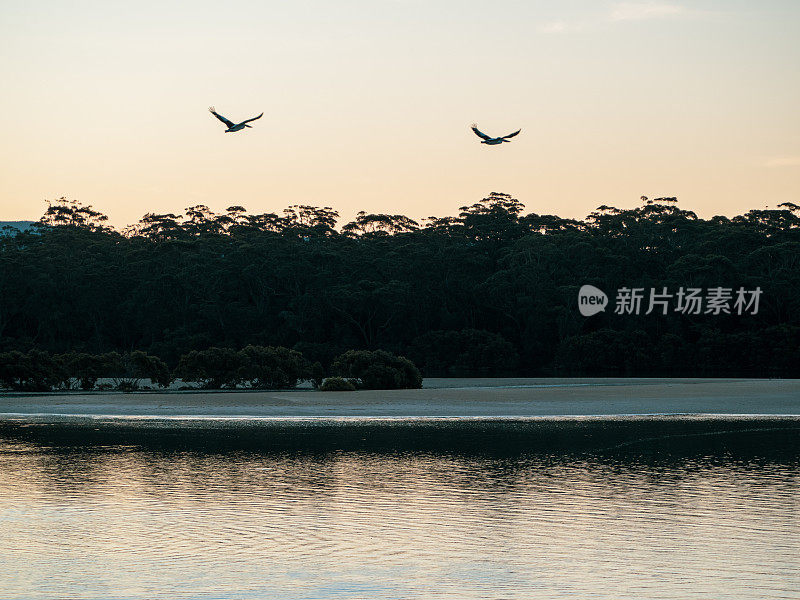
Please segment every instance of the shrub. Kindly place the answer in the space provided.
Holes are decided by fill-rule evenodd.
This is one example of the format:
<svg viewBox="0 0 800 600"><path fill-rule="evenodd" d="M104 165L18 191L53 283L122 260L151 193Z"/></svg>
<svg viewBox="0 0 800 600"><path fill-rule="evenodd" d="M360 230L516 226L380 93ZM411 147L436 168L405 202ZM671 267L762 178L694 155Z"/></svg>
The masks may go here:
<svg viewBox="0 0 800 600"><path fill-rule="evenodd" d="M103 364L101 368L109 370L119 390L126 391L138 389L140 380L147 378L163 387L167 387L171 383L172 377L166 364L159 358L140 351L134 351L126 354L110 353L102 356Z"/></svg>
<svg viewBox="0 0 800 600"><path fill-rule="evenodd" d="M355 391L356 387L351 381L341 377L330 377L325 379L319 389L322 391Z"/></svg>
<svg viewBox="0 0 800 600"><path fill-rule="evenodd" d="M77 379L82 390L93 390L99 377L121 375L124 370L121 364L122 356L116 353L110 353L98 355L85 353L69 352L56 357L61 363L67 376L66 387L70 386L72 377Z"/></svg>
<svg viewBox="0 0 800 600"><path fill-rule="evenodd" d="M310 364L299 352L283 347L249 345L238 352L227 348L211 348L207 350L190 352L181 356L175 374L184 381L199 382L203 388L212 389L232 388L241 383L257 389L282 389L295 387L300 380L321 378L320 368Z"/></svg>
<svg viewBox="0 0 800 600"><path fill-rule="evenodd" d="M62 365L67 375L66 387L70 387L72 378L77 378L82 390L90 390L94 388L98 378L102 375L101 361L99 356L85 353L70 352L56 357Z"/></svg>
<svg viewBox="0 0 800 600"><path fill-rule="evenodd" d="M225 387L234 387L240 381L243 363L241 354L229 348L219 348L213 347L207 350L190 352L181 356L175 372L176 376L185 381L195 381L200 383L204 389L221 389Z"/></svg>
<svg viewBox="0 0 800 600"><path fill-rule="evenodd" d="M254 346L250 345L239 351L240 359L239 381L248 382L253 388L270 389L292 388L296 386L299 380L312 379L312 367L300 352L283 347L261 346Z"/></svg>
<svg viewBox="0 0 800 600"><path fill-rule="evenodd" d="M100 355L73 352L52 356L45 352L32 350L26 354L19 352L0 353L0 384L17 390L38 391L48 391L54 388L71 388L74 379L78 380L82 389L87 390L94 389L98 378L105 376L114 378L117 388L129 391L138 388L139 379L148 378L166 388L172 380L167 365L157 357L137 351L125 354L111 353Z"/></svg>
<svg viewBox="0 0 800 600"><path fill-rule="evenodd" d="M399 357L382 350L373 351L359 350L350 350L336 358L332 365L332 371L336 375L358 380L360 389L387 389L420 388L422 384L422 378L420 372L412 362L404 357Z"/></svg>
<svg viewBox="0 0 800 600"><path fill-rule="evenodd" d="M16 351L0 353L0 382L5 387L25 391L50 391L53 387L63 384L67 377L60 361L55 360L49 353L36 350L32 350L26 354Z"/></svg>

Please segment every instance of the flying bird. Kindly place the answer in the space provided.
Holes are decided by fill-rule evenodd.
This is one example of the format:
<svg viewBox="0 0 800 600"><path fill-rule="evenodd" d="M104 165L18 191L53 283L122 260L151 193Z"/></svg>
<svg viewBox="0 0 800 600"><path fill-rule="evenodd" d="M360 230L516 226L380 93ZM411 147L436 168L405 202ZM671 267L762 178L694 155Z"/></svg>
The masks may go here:
<svg viewBox="0 0 800 600"><path fill-rule="evenodd" d="M259 119L265 114L263 112L258 116L244 121L240 123L236 124L216 112L214 107L210 107L209 110L214 116L227 126L226 132L235 132L244 129L245 127L250 128L252 127L246 123Z"/></svg>
<svg viewBox="0 0 800 600"><path fill-rule="evenodd" d="M520 133L521 129L517 130L517 131L502 137L492 137L482 132L477 128L477 124L472 124L471 128L474 133L479 137L483 139L482 144L492 145L496 145L501 144L504 142L509 142L509 138L513 137Z"/></svg>

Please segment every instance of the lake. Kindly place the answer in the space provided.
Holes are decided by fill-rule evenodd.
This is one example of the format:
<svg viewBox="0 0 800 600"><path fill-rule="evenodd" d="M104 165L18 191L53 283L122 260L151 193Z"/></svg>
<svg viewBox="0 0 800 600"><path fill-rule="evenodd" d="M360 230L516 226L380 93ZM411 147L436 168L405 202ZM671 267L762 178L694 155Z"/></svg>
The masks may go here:
<svg viewBox="0 0 800 600"><path fill-rule="evenodd" d="M388 599L656 598L661 599L800 598L800 419L792 417L717 417L466 419L182 419L22 417L0 421L0 598L167 598Z"/></svg>

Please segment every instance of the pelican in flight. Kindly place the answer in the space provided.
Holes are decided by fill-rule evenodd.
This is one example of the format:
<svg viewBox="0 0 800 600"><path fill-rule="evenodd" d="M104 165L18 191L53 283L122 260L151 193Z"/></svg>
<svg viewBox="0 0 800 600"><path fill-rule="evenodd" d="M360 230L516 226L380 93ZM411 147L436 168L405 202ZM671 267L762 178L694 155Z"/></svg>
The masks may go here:
<svg viewBox="0 0 800 600"><path fill-rule="evenodd" d="M477 124L472 124L471 128L474 133L478 136L483 139L482 144L492 145L496 145L501 144L504 142L509 142L509 138L513 137L520 133L521 129L517 130L517 131L502 137L492 137L482 132L477 128Z"/></svg>
<svg viewBox="0 0 800 600"><path fill-rule="evenodd" d="M263 111L259 116L249 119L237 124L234 123L216 112L214 107L210 107L209 110L214 116L227 126L226 132L235 132L244 129L245 127L250 128L252 127L246 123L259 119L264 115Z"/></svg>

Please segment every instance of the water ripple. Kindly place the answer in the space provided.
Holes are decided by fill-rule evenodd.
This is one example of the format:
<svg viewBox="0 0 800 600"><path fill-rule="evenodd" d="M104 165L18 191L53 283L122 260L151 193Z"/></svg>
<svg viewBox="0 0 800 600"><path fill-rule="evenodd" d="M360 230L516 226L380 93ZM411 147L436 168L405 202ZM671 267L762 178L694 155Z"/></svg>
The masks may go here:
<svg viewBox="0 0 800 600"><path fill-rule="evenodd" d="M800 598L800 465L795 461L771 462L730 459L720 455L694 456L662 462L625 457L528 453L505 456L460 455L432 452L387 453L339 451L321 453L165 451L132 446L76 447L66 451L0 438L0 562L3 566L2 598L216 598L355 599L424 598L428 599L633 598Z"/></svg>

